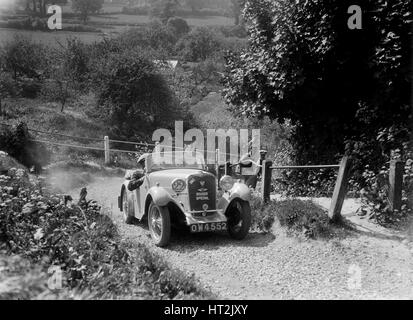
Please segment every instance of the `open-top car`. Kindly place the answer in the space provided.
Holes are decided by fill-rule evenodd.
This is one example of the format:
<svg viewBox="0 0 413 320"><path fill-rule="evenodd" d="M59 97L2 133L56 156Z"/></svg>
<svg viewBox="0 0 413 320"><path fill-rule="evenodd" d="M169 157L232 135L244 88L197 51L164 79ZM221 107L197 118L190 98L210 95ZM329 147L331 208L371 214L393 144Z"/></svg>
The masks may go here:
<svg viewBox="0 0 413 320"><path fill-rule="evenodd" d="M251 223L251 211L249 203L251 192L245 183L235 180L230 176L223 176L218 183L222 192L218 192L217 183L217 176L207 171L203 155L197 152L195 160L190 163L182 161L178 164L172 162L164 163L157 160L155 154L146 154L138 160L138 164L141 168L137 170L127 172L119 196L119 207L124 216L125 223L131 223L135 220L142 221L147 220L152 239L157 246L167 246L170 240L172 226L183 226L193 233L206 232L228 231L232 238L241 240L248 234ZM135 188L131 187L139 179L139 187Z"/></svg>

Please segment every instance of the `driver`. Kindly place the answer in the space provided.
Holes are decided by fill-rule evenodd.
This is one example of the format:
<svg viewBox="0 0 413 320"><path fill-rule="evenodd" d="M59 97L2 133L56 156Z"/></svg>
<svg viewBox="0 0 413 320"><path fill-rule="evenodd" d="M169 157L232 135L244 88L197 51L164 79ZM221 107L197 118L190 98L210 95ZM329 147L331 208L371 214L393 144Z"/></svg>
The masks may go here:
<svg viewBox="0 0 413 320"><path fill-rule="evenodd" d="M141 156L140 157L137 162L138 162L138 170L134 171L131 177L131 180L128 185L128 190L131 191L138 189L143 183L144 182L145 162L145 161L147 154L145 154Z"/></svg>

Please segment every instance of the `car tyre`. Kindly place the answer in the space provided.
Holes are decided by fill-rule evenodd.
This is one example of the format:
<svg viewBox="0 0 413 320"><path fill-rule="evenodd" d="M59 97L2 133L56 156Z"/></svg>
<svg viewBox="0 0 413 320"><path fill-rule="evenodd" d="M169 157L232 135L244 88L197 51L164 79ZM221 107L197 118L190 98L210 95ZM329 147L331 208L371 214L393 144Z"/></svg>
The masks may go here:
<svg viewBox="0 0 413 320"><path fill-rule="evenodd" d="M251 224L251 210L249 202L240 200L235 200L231 205L227 212L228 223L228 231L230 235L233 239L240 240L244 239L248 235Z"/></svg>
<svg viewBox="0 0 413 320"><path fill-rule="evenodd" d="M164 247L168 245L170 241L171 231L171 224L170 215L169 211L167 207L162 207L158 206L151 202L148 212L148 226L151 233L151 236L156 246L160 247Z"/></svg>
<svg viewBox="0 0 413 320"><path fill-rule="evenodd" d="M133 224L134 220L134 203L132 198L130 197L128 197L127 192L125 189L122 194L122 209L124 221L127 224Z"/></svg>

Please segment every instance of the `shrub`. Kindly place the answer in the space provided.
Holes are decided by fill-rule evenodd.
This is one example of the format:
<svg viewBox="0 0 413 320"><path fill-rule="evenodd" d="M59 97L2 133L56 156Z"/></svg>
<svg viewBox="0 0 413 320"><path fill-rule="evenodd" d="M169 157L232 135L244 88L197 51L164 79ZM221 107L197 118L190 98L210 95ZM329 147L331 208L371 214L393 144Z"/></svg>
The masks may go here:
<svg viewBox="0 0 413 320"><path fill-rule="evenodd" d="M122 8L122 12L123 14L138 15L148 15L150 8L146 6L142 6L134 7L123 6Z"/></svg>
<svg viewBox="0 0 413 320"><path fill-rule="evenodd" d="M42 85L38 80L32 79L23 79L19 81L20 93L21 96L27 98L36 98L39 92L41 91Z"/></svg>
<svg viewBox="0 0 413 320"><path fill-rule="evenodd" d="M7 96L11 97L15 97L19 95L21 91L21 87L18 82L12 79L12 78L9 73L3 72L0 71L0 94L2 98L6 97Z"/></svg>
<svg viewBox="0 0 413 320"><path fill-rule="evenodd" d="M327 213L310 201L304 201L296 199L291 199L279 201L271 201L267 204L264 205L261 200L255 197L252 201L251 204L253 216L252 225L258 229L269 232L276 218L280 223L280 225L286 227L289 232L293 234L301 234L310 238L322 238L330 236L332 227L331 227Z"/></svg>
<svg viewBox="0 0 413 320"><path fill-rule="evenodd" d="M29 18L21 19L11 19L4 23L3 27L18 29L27 30L36 30L47 31L49 30L46 21L38 17L33 18L31 17L27 17Z"/></svg>
<svg viewBox="0 0 413 320"><path fill-rule="evenodd" d="M101 30L90 26L75 24L77 25L68 25L63 27L64 32L65 31L78 32L101 32Z"/></svg>
<svg viewBox="0 0 413 320"><path fill-rule="evenodd" d="M167 23L167 27L174 30L178 36L179 37L189 32L190 30L190 28L186 20L178 17L172 17L174 18L170 18Z"/></svg>
<svg viewBox="0 0 413 320"><path fill-rule="evenodd" d="M276 193L280 193L286 196L317 197L331 197L333 193L337 177L337 169L317 169L315 170L291 170L279 172L278 169L274 174L272 180L272 184Z"/></svg>
<svg viewBox="0 0 413 320"><path fill-rule="evenodd" d="M13 127L2 126L0 129L0 150L7 152L11 156L17 159L21 163L27 167L34 167L36 171L40 171L42 166L46 164L49 160L49 155L44 146L30 141L30 137L28 133L26 124L20 123Z"/></svg>
<svg viewBox="0 0 413 320"><path fill-rule="evenodd" d="M200 287L198 281L170 268L158 255L151 253L143 244L132 249L133 255L129 253L129 245L121 243L116 227L108 216L101 213L101 209L96 202L84 199L77 205L65 203L64 198L49 192L42 181L28 176L23 169L10 169L8 175L0 175L0 254L0 267L6 264L7 268L2 268L0 295L0 299L31 299L35 298L64 299L138 299L210 298L211 294ZM62 269L62 290L53 291L46 286L50 277L47 272L51 266Z"/></svg>

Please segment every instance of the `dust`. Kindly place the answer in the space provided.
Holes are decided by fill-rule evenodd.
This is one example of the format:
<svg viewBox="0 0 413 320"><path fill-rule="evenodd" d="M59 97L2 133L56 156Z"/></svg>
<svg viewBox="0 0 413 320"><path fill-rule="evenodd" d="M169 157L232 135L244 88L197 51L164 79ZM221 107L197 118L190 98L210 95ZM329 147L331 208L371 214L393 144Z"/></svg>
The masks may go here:
<svg viewBox="0 0 413 320"><path fill-rule="evenodd" d="M49 170L44 176L46 182L51 188L54 192L61 193L65 193L73 189L78 188L85 187L89 184L95 182L95 176L89 172L81 170L75 168L73 169L61 169Z"/></svg>

